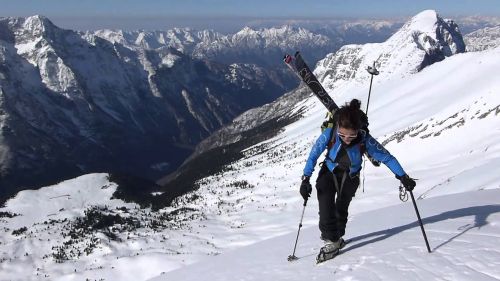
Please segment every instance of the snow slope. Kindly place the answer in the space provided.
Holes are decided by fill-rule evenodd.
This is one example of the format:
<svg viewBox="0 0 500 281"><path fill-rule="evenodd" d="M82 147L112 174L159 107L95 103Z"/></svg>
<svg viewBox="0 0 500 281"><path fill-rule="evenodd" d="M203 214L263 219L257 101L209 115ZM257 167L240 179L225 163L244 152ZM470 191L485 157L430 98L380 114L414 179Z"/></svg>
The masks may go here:
<svg viewBox="0 0 500 281"><path fill-rule="evenodd" d="M432 253L428 253L411 202L358 214L352 217L347 230L350 241L339 256L320 265L315 265L315 257L319 249L320 242L317 229L313 227L306 228L301 233L296 253L299 260L288 262L286 257L291 254L296 236L292 233L271 239L243 248L228 252L201 263L188 266L151 280L151 281L178 280L188 281L193 280L257 280L261 281L284 280L350 280L500 280L500 251L498 247L500 240L500 189L477 191L437 197L418 201Z"/></svg>
<svg viewBox="0 0 500 281"><path fill-rule="evenodd" d="M480 230L484 232L462 240L453 237L469 227L467 219L463 220L456 214L479 215L483 212L498 213L498 207L476 208L471 203L490 205L498 202L500 183L497 167L500 163L500 95L500 84L493 71L500 61L500 48L486 52L455 55L410 76L384 81L382 74L372 96L370 115L372 132L400 161L410 175L419 179L415 194L419 201L423 218L431 224L432 244L440 256L424 262L428 258L415 219L411 204L406 203L405 212L397 198L397 182L387 168L375 168L367 164L365 174L366 193L359 190L350 210L353 222L348 231L348 237L356 237L375 232L376 234L360 239L345 266L335 270L328 268L316 275L309 270L320 245L317 223L317 202L311 200L305 214L304 225L308 227L303 235L302 250L309 257L304 269L300 264L292 271L285 258L291 251L302 201L297 192L301 171L312 142L319 133L319 125L324 115L324 109L313 97L298 105L307 109L305 118L287 127L284 132L275 138L246 150L247 158L232 165L232 171L206 179L197 193L200 199L196 203L209 216L216 220L218 209L211 207L214 201L234 205L234 211L225 212L227 222L239 222L247 235L231 230L225 237L235 249L235 240L249 245L249 237L258 236L263 239L285 233L289 235L245 248L212 261L201 262L159 280L175 280L182 275L184 280L208 275L207 280L282 280L327 279L335 272L346 271L340 275L349 280L400 280L396 272L403 269L416 280L439 279L439 274L448 275L441 280L493 280L499 276L495 266L500 257L494 249L499 240L496 234L498 214L492 216L491 227L481 226ZM336 100L349 100L354 97L360 98L366 96L366 89L351 89L351 91L336 93ZM251 196L228 185L233 180L247 181L254 186ZM369 263L363 270L353 272L362 263ZM368 246L365 241L385 241ZM458 194L447 199L439 196L446 194ZM377 210L390 205L396 205L393 209ZM386 258L376 259L381 253L388 253ZM450 218L457 222L440 222ZM477 196L479 201L466 201ZM494 189L487 193L480 193L485 189ZM389 239L380 239L386 232ZM459 242L464 245L447 247ZM409 239L402 230L410 232ZM409 247L413 251L400 250Z"/></svg>
<svg viewBox="0 0 500 281"><path fill-rule="evenodd" d="M422 216L427 224L433 254L427 254L415 218L411 203L401 203L397 197L397 181L386 167L376 168L367 163L364 175L366 191L360 187L350 209L351 220L347 236L356 239L339 260L314 268L314 257L320 246L316 200L310 200L306 210L297 255L305 257L292 265L285 260L292 251L302 204L298 191L299 178L312 143L318 135L325 110L313 96L296 105L295 109L304 111L304 118L286 127L278 136L243 151L245 158L231 164L225 171L201 180L199 189L178 199L173 206L154 214L149 209L139 210L136 205L109 198L113 186L104 175L90 175L36 191L23 191L0 211L21 214L12 218L0 218L0 280L145 280L159 275L160 280L188 280L197 276L202 280L281 280L280 274L290 280L319 279L331 278L333 274L345 280L398 280L405 278L412 280L436 279L441 280L495 280L499 278L498 263L498 206L500 183L498 168L500 161L500 82L495 71L500 63L500 47L486 51L453 55L414 74L386 77L384 68L374 82L370 106L370 130L399 160L410 175L419 179L415 192ZM53 249L68 241L60 232L69 224L55 221L49 228L43 222L53 217L59 220L77 218L93 205L108 205L111 213L145 220L142 227L118 234L122 242L109 240L102 231L95 234L99 241L92 253L58 264L52 258ZM340 105L356 96L365 103L369 81L363 85L358 84L331 92ZM147 225L158 215L174 213L184 211L169 223L181 222L155 231ZM84 200L78 190L90 189L92 194ZM30 230L18 236L12 233L25 225ZM129 208L126 214L119 210L123 207ZM90 241L82 240L83 247Z"/></svg>

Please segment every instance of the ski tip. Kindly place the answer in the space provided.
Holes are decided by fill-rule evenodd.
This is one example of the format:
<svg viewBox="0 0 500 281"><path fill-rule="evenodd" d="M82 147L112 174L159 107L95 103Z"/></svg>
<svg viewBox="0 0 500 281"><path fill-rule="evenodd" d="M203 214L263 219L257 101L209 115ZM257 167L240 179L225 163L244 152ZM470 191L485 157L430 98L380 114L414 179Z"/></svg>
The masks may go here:
<svg viewBox="0 0 500 281"><path fill-rule="evenodd" d="M292 59L291 55L287 54L285 54L283 60L285 63L289 64L292 60Z"/></svg>

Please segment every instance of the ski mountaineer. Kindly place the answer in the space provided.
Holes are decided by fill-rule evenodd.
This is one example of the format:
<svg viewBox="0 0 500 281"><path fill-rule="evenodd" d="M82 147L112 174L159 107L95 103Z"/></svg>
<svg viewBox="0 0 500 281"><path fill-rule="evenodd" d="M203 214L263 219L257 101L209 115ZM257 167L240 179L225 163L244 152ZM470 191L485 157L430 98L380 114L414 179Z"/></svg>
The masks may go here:
<svg viewBox="0 0 500 281"><path fill-rule="evenodd" d="M325 149L327 150L326 159L322 162L316 183L317 196L319 205L319 228L321 232L321 238L325 243L317 258L317 263L333 258L345 244L343 237L348 219L348 211L349 205L356 192L360 181L359 176L362 165L362 155L365 151L376 160L385 164L395 175L407 190L413 190L416 184L414 180L406 174L398 161L366 131L368 118L360 108L361 102L354 98L350 103L346 104L338 109L333 116L333 125L325 129L316 141L312 148L303 171L302 182L300 188L300 193L305 201L309 198L312 191L310 179L317 161Z"/></svg>

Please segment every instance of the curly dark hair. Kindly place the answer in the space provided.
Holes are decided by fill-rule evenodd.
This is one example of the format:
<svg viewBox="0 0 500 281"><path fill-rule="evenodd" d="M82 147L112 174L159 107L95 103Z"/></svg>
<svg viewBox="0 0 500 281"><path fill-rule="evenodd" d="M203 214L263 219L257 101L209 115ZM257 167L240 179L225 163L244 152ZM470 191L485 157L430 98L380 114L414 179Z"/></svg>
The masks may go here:
<svg viewBox="0 0 500 281"><path fill-rule="evenodd" d="M353 99L351 102L347 103L341 107L336 113L337 120L339 127L350 129L357 130L364 128L367 124L367 118L363 111L360 108L362 103L357 99Z"/></svg>

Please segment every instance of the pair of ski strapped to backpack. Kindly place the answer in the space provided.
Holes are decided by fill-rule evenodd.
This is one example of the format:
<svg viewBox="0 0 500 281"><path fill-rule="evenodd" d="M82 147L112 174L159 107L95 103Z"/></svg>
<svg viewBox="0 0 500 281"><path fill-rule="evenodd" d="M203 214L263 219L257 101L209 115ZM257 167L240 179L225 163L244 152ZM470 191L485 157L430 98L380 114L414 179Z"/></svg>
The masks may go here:
<svg viewBox="0 0 500 281"><path fill-rule="evenodd" d="M334 114L339 108L338 106L328 94L321 84L302 58L298 50L293 57L286 53L283 59L285 63L294 73L298 75L303 82L309 87L317 98L318 98L331 114Z"/></svg>

